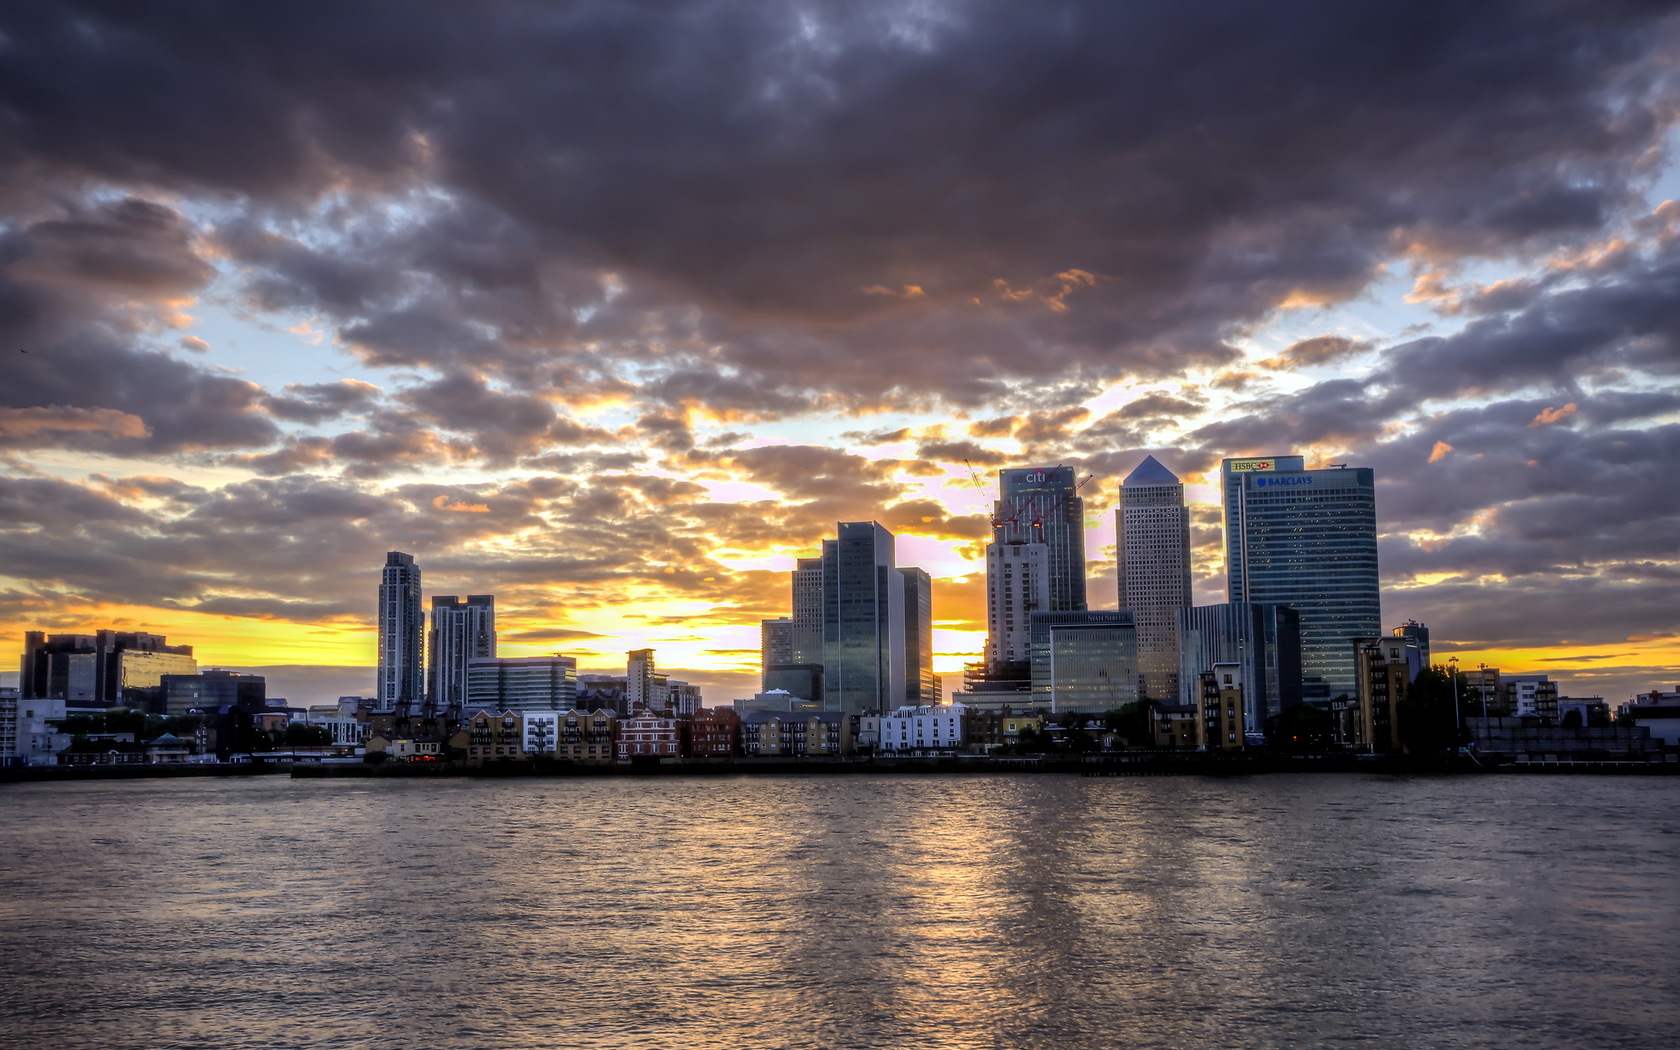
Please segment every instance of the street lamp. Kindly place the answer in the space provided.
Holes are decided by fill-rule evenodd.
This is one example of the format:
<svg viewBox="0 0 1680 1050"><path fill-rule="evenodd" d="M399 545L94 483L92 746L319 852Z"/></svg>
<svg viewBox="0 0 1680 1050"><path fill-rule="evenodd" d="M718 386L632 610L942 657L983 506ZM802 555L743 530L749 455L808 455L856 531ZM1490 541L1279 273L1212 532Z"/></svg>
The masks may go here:
<svg viewBox="0 0 1680 1050"><path fill-rule="evenodd" d="M1481 697L1482 715L1484 719L1484 724L1488 716L1487 703L1487 669L1484 661L1479 666L1479 672L1478 691Z"/></svg>

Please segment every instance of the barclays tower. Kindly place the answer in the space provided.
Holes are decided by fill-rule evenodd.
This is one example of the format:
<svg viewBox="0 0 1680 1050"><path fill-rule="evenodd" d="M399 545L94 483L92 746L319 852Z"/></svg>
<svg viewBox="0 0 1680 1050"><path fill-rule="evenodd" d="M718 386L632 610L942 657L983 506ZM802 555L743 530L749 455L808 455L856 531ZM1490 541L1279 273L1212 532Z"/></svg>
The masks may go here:
<svg viewBox="0 0 1680 1050"><path fill-rule="evenodd" d="M1302 700L1323 700L1358 694L1353 640L1382 634L1373 471L1369 468L1303 469L1301 456L1226 460L1223 464L1229 601L1286 605L1298 613L1301 650Z"/></svg>

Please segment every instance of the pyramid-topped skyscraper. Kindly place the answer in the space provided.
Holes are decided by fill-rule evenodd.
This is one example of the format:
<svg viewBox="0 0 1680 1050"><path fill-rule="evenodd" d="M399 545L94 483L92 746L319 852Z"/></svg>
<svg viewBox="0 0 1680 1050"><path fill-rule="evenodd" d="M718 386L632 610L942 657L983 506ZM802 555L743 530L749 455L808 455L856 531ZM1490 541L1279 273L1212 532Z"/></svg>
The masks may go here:
<svg viewBox="0 0 1680 1050"><path fill-rule="evenodd" d="M1141 696L1174 704L1179 697L1178 668L1178 610L1192 604L1188 515L1179 478L1151 454L1124 479L1120 488L1120 503L1117 517L1118 604L1122 610L1130 610L1137 625L1138 655Z"/></svg>

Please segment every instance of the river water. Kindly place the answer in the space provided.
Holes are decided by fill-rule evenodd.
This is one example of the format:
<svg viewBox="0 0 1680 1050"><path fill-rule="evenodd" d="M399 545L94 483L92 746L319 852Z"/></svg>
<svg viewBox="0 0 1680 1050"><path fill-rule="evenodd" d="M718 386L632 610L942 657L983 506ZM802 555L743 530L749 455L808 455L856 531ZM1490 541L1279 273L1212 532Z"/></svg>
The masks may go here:
<svg viewBox="0 0 1680 1050"><path fill-rule="evenodd" d="M1671 1047L1680 1040L1680 778L1514 776L1412 779L1347 775L1208 778L857 776L516 780L165 780L12 785L0 789L0 1043L9 1048L318 1047L910 1047L926 1048Z"/></svg>

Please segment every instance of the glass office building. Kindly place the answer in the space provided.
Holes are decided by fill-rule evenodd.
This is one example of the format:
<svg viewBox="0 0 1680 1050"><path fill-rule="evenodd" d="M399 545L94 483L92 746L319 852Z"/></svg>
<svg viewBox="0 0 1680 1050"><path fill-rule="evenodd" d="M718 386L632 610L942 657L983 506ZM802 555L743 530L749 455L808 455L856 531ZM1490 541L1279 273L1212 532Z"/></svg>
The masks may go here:
<svg viewBox="0 0 1680 1050"><path fill-rule="evenodd" d="M1032 613L1032 703L1059 713L1064 711L1103 712L1140 699L1137 628L1132 616L1126 611L1077 611Z"/></svg>
<svg viewBox="0 0 1680 1050"><path fill-rule="evenodd" d="M1227 504L1227 551L1231 602L1288 605L1299 614L1303 700L1321 700L1358 695L1354 640L1381 634L1380 597L1373 471L1369 468L1285 469L1301 457L1277 457L1271 460L1225 460L1223 475Z"/></svg>
<svg viewBox="0 0 1680 1050"><path fill-rule="evenodd" d="M876 522L839 522L837 538L824 541L822 561L824 660L824 709L854 712L889 710L901 706L906 695L905 620L905 577L896 570L894 534Z"/></svg>
<svg viewBox="0 0 1680 1050"><path fill-rule="evenodd" d="M1201 695L1199 676L1219 664L1236 665L1244 690L1245 732L1264 733L1267 721L1301 700L1301 656L1298 612L1289 607L1275 604L1229 603L1178 610L1180 704L1197 704Z"/></svg>
<svg viewBox="0 0 1680 1050"><path fill-rule="evenodd" d="M1005 545L1043 543L1047 548L1049 611L1078 611L1087 609L1083 500L1078 495L1078 484L1073 467L1060 466L1039 468L1011 468L1000 471L1000 499L995 503L993 543Z"/></svg>

